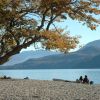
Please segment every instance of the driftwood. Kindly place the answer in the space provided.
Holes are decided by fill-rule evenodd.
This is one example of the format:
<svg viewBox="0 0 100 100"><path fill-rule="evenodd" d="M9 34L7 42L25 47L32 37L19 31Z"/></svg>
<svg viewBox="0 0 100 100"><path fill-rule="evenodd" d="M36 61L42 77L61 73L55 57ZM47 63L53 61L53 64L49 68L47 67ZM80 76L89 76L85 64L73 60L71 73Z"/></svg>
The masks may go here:
<svg viewBox="0 0 100 100"><path fill-rule="evenodd" d="M55 79L54 77L53 81L61 81L66 82L77 83L76 81L65 80L61 79Z"/></svg>
<svg viewBox="0 0 100 100"><path fill-rule="evenodd" d="M78 83L82 83L78 81L77 80L75 81L66 80L60 79L55 79L54 77L53 81L61 81L65 82ZM92 85L93 84L95 83L92 81L91 80L88 84Z"/></svg>

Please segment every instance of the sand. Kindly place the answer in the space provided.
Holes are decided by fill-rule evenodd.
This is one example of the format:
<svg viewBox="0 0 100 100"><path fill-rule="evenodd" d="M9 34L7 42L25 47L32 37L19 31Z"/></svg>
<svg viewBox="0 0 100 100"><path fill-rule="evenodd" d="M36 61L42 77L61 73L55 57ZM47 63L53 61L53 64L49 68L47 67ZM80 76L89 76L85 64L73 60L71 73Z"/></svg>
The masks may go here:
<svg viewBox="0 0 100 100"><path fill-rule="evenodd" d="M8 79L10 80L6 79L0 79L0 100L100 100L100 85L90 85L78 83L72 83L56 81L50 81L34 80L22 80L14 79L16 80Z"/></svg>

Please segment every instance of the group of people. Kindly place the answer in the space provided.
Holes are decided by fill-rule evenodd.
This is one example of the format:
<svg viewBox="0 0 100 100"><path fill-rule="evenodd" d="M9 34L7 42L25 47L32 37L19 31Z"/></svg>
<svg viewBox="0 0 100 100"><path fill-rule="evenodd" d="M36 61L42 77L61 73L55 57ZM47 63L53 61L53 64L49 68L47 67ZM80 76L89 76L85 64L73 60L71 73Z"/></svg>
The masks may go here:
<svg viewBox="0 0 100 100"><path fill-rule="evenodd" d="M80 78L76 80L77 81L75 82L82 83L85 84L83 83L89 84L93 84L93 81L89 81L88 77L87 76L86 74L84 77L84 79L81 75Z"/></svg>

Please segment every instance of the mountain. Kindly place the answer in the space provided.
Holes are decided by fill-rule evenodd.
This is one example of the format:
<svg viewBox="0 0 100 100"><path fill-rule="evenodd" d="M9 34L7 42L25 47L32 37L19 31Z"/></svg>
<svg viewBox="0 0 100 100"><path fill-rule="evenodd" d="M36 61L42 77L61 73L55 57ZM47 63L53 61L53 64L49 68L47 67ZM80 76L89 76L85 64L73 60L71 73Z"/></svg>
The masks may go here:
<svg viewBox="0 0 100 100"><path fill-rule="evenodd" d="M43 50L39 50L35 51L32 50L28 51L24 51L11 57L9 61L2 65L4 66L8 66L16 64L21 63L33 58L38 58L51 55L58 54L60 53L51 51Z"/></svg>
<svg viewBox="0 0 100 100"><path fill-rule="evenodd" d="M82 69L86 68L84 69L88 68L86 69L93 68L100 68L100 60L99 62L100 58L100 40L97 40L89 43L79 50L78 51L66 54L62 54L52 55L46 56L39 58L35 58L29 59L26 61L22 63L16 64L13 66L1 66L0 69L72 69L70 68L75 69Z"/></svg>
<svg viewBox="0 0 100 100"><path fill-rule="evenodd" d="M100 68L100 54L96 56L94 56L94 57L87 60L83 60L85 61L79 63L78 65L81 67L88 68L92 68L90 69L95 68ZM84 65L85 65L85 66L84 67Z"/></svg>
<svg viewBox="0 0 100 100"><path fill-rule="evenodd" d="M86 54L96 55L100 54L100 40L97 40L93 41L85 45L85 46L76 52Z"/></svg>

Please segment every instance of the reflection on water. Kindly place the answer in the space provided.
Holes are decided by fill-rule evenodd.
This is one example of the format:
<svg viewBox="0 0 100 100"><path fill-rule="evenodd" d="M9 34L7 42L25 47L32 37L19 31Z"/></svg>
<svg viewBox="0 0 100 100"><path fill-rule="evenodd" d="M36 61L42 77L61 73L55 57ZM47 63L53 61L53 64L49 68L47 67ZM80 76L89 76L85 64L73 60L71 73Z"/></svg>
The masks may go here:
<svg viewBox="0 0 100 100"><path fill-rule="evenodd" d="M18 78L18 79L20 78L21 79L25 77L29 77L31 79L46 80L53 80L51 79L55 78L70 80L75 80L81 76L82 74L82 76L86 75L90 78L89 79L94 81L94 83L100 83L100 76L99 78L100 74L100 69L40 69L36 70L32 69L33 70L0 70L0 76L4 76L5 75L9 76L13 78Z"/></svg>

